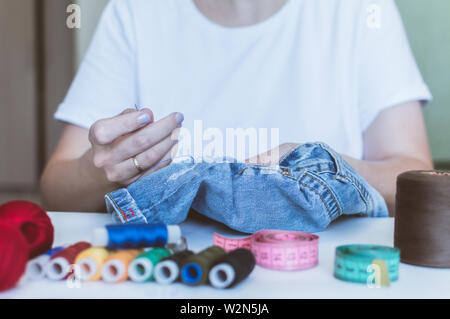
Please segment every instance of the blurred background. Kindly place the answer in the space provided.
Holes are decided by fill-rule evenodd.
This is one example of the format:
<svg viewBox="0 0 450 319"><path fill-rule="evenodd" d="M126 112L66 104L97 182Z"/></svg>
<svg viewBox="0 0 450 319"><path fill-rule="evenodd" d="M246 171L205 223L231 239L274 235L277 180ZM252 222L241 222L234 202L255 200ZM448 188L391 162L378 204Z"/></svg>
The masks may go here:
<svg viewBox="0 0 450 319"><path fill-rule="evenodd" d="M57 106L61 102L88 47L100 15L108 0L0 0L0 204L6 201L16 199L27 199L39 203L38 181L44 165L55 146L63 125L53 120L53 114ZM411 45L423 75L433 94L434 100L425 110L426 121L433 157L436 167L450 169L450 0L396 0L404 21ZM81 9L81 27L77 29L69 29L66 25L66 19L70 14L65 11L70 4L77 4Z"/></svg>

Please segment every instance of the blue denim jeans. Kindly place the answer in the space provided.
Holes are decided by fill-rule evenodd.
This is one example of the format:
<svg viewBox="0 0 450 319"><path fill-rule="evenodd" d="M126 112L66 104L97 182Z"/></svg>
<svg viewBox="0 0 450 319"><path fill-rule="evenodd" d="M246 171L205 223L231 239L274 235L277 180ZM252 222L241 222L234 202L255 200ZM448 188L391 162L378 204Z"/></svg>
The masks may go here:
<svg viewBox="0 0 450 319"><path fill-rule="evenodd" d="M154 173L140 179L127 187L105 195L108 212L112 212L115 219L123 223L155 223L178 224L185 220L191 207L201 214L225 224L231 228L242 232L251 233L265 229L276 229L314 232L324 230L334 220L343 215L357 215L373 217L388 217L388 211L383 197L348 165L341 156L323 143L308 143L295 148L282 158L277 166L264 166L233 161L193 161L174 163Z"/></svg>

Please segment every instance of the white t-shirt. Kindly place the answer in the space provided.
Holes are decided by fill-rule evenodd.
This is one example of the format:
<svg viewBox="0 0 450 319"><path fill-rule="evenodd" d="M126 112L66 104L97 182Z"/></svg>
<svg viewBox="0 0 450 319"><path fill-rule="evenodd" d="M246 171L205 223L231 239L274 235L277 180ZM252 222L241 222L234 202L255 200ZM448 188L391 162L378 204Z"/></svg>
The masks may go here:
<svg viewBox="0 0 450 319"><path fill-rule="evenodd" d="M358 158L363 158L363 133L382 109L401 103L414 100L428 101L432 96L423 81L414 59L397 9L393 0L290 0L275 14L261 23L245 27L230 28L218 25L202 14L192 0L112 0L104 11L92 43L66 98L54 115L57 119L88 128L97 120L114 116L136 104L152 109L157 120L173 112L182 112L185 116L184 127L194 133L194 121L201 120L202 132L208 132L208 128L218 128L225 134L227 128L258 129L267 128L272 140L276 140L276 133L270 128L278 128L279 142L325 142L337 151ZM270 140L248 154L259 153L273 146ZM198 121L196 129L200 133Z"/></svg>

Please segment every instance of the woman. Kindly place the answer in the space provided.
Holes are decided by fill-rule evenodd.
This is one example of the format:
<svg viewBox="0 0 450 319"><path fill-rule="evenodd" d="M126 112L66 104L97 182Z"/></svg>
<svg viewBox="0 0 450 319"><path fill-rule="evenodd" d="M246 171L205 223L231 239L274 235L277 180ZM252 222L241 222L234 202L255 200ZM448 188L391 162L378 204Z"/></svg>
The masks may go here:
<svg viewBox="0 0 450 319"><path fill-rule="evenodd" d="M60 211L104 211L104 194L133 182L147 169L151 173L169 164L177 142L171 135L181 125L192 132L195 120L201 120L204 127L225 128L279 128L279 146L278 152L265 153L266 149L258 149L259 155L251 159L266 166L276 163L279 157L300 143L316 141L325 142L335 150L366 180L383 195L392 213L395 195L396 175L407 170L432 168L421 107L421 103L431 98L414 61L398 12L393 1L301 0L119 0L110 2L103 15L90 48L65 100L54 117L67 123L61 139L42 176L41 185L44 201L48 209ZM135 104L151 107L139 111L132 108Z"/></svg>

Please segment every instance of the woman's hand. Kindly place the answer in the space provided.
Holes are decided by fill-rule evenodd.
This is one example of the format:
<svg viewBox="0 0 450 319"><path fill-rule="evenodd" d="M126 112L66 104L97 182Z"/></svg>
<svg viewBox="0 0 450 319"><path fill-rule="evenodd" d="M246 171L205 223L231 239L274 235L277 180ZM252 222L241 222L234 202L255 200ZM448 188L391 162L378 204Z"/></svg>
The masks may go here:
<svg viewBox="0 0 450 319"><path fill-rule="evenodd" d="M301 145L297 143L284 143L277 147L264 153L258 155L245 161L248 163L269 166L278 165L280 159L286 154L293 149Z"/></svg>
<svg viewBox="0 0 450 319"><path fill-rule="evenodd" d="M179 113L174 113L156 122L151 111L147 109L139 111L129 109L115 117L97 121L89 130L70 124L66 125L59 142L43 173L40 183L43 203L47 210L60 211L104 211L105 207L104 195L117 189L132 183L145 173L149 174L170 164L170 160L176 152L179 127L183 121L183 115ZM135 156L138 164L139 170L133 160Z"/></svg>
<svg viewBox="0 0 450 319"><path fill-rule="evenodd" d="M170 160L176 153L177 136L178 130L185 117L180 113L174 113L157 122L153 122L153 113L147 109L139 111L129 109L117 116L112 118L100 120L93 124L89 131L89 140L92 145L89 157L96 168L101 169L109 182L124 186L128 185L137 179L145 172L149 174L170 164Z"/></svg>

